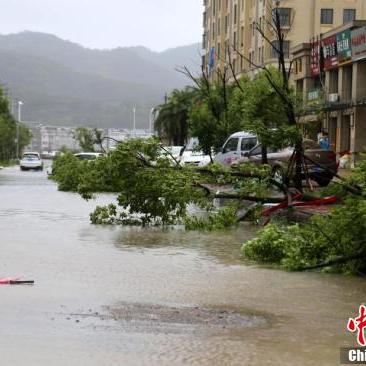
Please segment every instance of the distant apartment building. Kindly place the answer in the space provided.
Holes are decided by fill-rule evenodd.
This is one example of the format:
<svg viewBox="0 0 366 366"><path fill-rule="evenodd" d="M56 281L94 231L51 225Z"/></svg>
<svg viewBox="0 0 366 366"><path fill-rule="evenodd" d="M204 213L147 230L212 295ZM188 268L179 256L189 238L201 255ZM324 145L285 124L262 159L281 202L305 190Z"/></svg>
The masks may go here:
<svg viewBox="0 0 366 366"><path fill-rule="evenodd" d="M204 29L203 38L203 55L202 65L209 75L214 75L213 71L218 68L222 68L230 60L236 75L252 73L256 71L255 65L259 66L276 62L276 53L273 48L256 29L258 24L263 30L266 38L276 43L275 37L270 25L274 7L278 7L283 31L287 34L284 46L288 59L291 57L290 50L293 46L309 41L316 35L325 33L334 28L357 19L366 19L366 0L204 0L203 25Z"/></svg>
<svg viewBox="0 0 366 366"><path fill-rule="evenodd" d="M319 34L313 38L311 42L302 43L296 46L292 50L294 61L294 82L297 94L303 101L304 109L299 121L303 124L305 133L310 137L320 131L328 132L331 143L338 154L350 153L354 157L365 150L366 144L366 21L354 21L323 34Z"/></svg>
<svg viewBox="0 0 366 366"><path fill-rule="evenodd" d="M69 127L45 126L41 126L41 143L42 151L48 151L48 152L61 150L62 148L66 148L72 150L77 150L80 148L78 143L74 137L74 129Z"/></svg>
<svg viewBox="0 0 366 366"><path fill-rule="evenodd" d="M28 126L32 134L32 139L29 145L25 149L30 151L45 152L60 151L63 147L75 151L80 149L79 145L74 137L74 129L70 127L56 126L45 126L41 124L27 124L27 122L23 122Z"/></svg>
<svg viewBox="0 0 366 366"><path fill-rule="evenodd" d="M36 151L41 153L46 152L59 151L64 148L74 151L80 151L80 146L74 137L75 135L75 128L62 126L46 126L35 123L29 124L25 123L31 131L32 135L32 139L30 143L25 149L29 151ZM152 136L152 132L141 129L137 129L133 130L116 128L110 128L103 131L104 136L108 137L103 144L104 148L108 150L116 146L118 142L127 140L133 138L147 138Z"/></svg>

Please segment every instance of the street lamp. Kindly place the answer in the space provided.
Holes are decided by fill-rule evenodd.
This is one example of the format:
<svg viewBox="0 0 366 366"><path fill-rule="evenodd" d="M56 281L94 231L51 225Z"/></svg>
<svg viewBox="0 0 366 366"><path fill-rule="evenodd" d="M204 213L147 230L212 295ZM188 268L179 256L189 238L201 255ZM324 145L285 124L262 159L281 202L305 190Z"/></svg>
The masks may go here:
<svg viewBox="0 0 366 366"><path fill-rule="evenodd" d="M155 108L153 108L155 107L151 108L149 118L149 130L151 134L153 134L152 125L153 127L154 120L154 116Z"/></svg>
<svg viewBox="0 0 366 366"><path fill-rule="evenodd" d="M133 134L137 133L136 132L136 108L134 105L133 110Z"/></svg>
<svg viewBox="0 0 366 366"><path fill-rule="evenodd" d="M16 143L17 141L16 148L16 157L19 158L19 150L20 146L19 141L19 126L21 122L21 108L24 103L22 101L18 101L17 103L18 109L18 120L16 126L17 124L16 139Z"/></svg>

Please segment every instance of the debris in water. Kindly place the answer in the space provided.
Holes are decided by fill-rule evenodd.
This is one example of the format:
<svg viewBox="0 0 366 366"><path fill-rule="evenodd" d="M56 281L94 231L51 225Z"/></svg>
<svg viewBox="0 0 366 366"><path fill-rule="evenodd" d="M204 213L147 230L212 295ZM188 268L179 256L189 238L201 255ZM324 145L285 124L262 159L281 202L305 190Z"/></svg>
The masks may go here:
<svg viewBox="0 0 366 366"><path fill-rule="evenodd" d="M34 280L22 280L19 278L0 278L0 285L34 285Z"/></svg>

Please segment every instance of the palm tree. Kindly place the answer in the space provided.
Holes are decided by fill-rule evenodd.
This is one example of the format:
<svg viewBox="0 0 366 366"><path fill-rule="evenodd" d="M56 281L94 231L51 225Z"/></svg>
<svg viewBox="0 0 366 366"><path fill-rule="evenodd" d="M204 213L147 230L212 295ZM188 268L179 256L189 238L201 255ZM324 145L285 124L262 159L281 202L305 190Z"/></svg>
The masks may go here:
<svg viewBox="0 0 366 366"><path fill-rule="evenodd" d="M157 116L156 117L154 125L156 130L161 138L165 140L171 145L184 145L188 137L189 127L189 123L188 119L189 111L195 99L196 93L193 89L188 87L182 90L174 90L167 99L165 103L156 107L155 111Z"/></svg>

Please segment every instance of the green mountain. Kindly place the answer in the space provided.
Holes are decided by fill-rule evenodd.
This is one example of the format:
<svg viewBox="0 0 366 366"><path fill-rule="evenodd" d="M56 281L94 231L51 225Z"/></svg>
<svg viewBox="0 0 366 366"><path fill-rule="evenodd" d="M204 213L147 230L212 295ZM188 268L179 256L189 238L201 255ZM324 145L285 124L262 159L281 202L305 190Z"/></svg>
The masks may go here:
<svg viewBox="0 0 366 366"><path fill-rule="evenodd" d="M175 69L179 66L186 65L196 73L199 69L199 48L198 44L170 50L160 53L153 52L143 47L121 48L110 50L92 50L48 34L29 32L24 32L0 37L0 82L7 85L13 97L24 101L23 120L36 121L49 124L84 125L103 127L132 127L132 109L136 106L137 127L148 127L149 114L152 107L162 102L165 94L175 88L181 88L191 82Z"/></svg>

